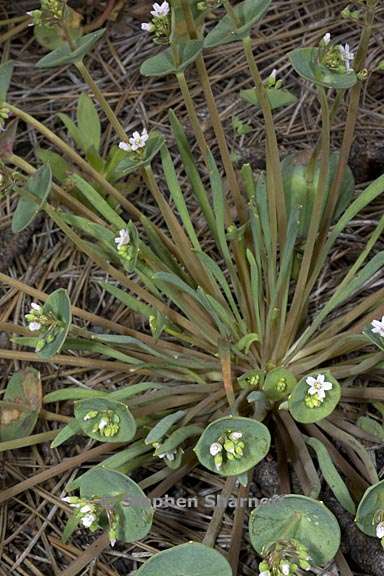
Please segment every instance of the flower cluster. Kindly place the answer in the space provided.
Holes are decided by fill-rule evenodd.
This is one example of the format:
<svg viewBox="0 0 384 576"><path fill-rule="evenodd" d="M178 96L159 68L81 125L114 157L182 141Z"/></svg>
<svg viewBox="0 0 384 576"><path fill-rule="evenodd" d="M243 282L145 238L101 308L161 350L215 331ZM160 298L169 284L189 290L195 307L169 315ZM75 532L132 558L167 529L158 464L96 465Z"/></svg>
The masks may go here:
<svg viewBox="0 0 384 576"><path fill-rule="evenodd" d="M348 72L352 70L352 64L354 60L354 53L352 52L348 43L344 45L333 45L331 42L331 33L326 33L323 37L320 43L320 63L326 66L334 72L343 73Z"/></svg>
<svg viewBox="0 0 384 576"><path fill-rule="evenodd" d="M120 417L111 410L106 410L100 411L92 410L86 414L83 418L84 421L98 419L93 428L91 432L98 433L107 438L115 436L119 432L120 428Z"/></svg>
<svg viewBox="0 0 384 576"><path fill-rule="evenodd" d="M174 462L178 454L178 453L177 449L175 449L170 451L159 454L158 455L159 459L164 459L165 461ZM155 442L152 444L153 448L157 449L160 445L160 443L159 442Z"/></svg>
<svg viewBox="0 0 384 576"><path fill-rule="evenodd" d="M279 89L282 85L282 81L281 79L277 79L277 70L273 69L271 73L266 80L265 83L266 88L272 88Z"/></svg>
<svg viewBox="0 0 384 576"><path fill-rule="evenodd" d="M26 13L33 18L33 25L38 26L44 25L48 27L52 27L56 25L63 19L64 15L65 8L65 4L64 0L41 0L41 9L34 10Z"/></svg>
<svg viewBox="0 0 384 576"><path fill-rule="evenodd" d="M117 251L119 256L123 262L126 269L131 272L135 269L139 251L137 231L132 223L129 223L126 228L120 230L114 240L115 242Z"/></svg>
<svg viewBox="0 0 384 576"><path fill-rule="evenodd" d="M377 334L381 337L384 338L384 316L380 319L382 320L373 320L371 323L371 329L373 333Z"/></svg>
<svg viewBox="0 0 384 576"><path fill-rule="evenodd" d="M142 23L141 27L145 32L154 33L155 41L159 43L168 43L171 29L171 15L169 3L164 0L161 4L157 3L153 3L151 14L152 18L151 22Z"/></svg>
<svg viewBox="0 0 384 576"><path fill-rule="evenodd" d="M119 147L120 149L134 154L133 155L140 158L143 154L145 147L149 137L148 131L144 128L141 133L137 131L134 132L130 138L129 136L128 142L120 142Z"/></svg>
<svg viewBox="0 0 384 576"><path fill-rule="evenodd" d="M55 338L62 324L53 313L44 311L41 305L32 302L30 312L24 316L27 321L29 330L38 334L39 338L36 347L36 351L42 350L46 344L51 343Z"/></svg>
<svg viewBox="0 0 384 576"><path fill-rule="evenodd" d="M216 469L220 470L224 462L224 458L228 461L232 461L240 459L244 453L245 444L242 440L243 434L238 431L229 431L224 434L215 442L210 445L210 454L213 456Z"/></svg>
<svg viewBox="0 0 384 576"><path fill-rule="evenodd" d="M380 539L381 541L382 546L384 547L384 510L380 509L374 514L374 518L373 521L376 525L375 527L376 537Z"/></svg>
<svg viewBox="0 0 384 576"><path fill-rule="evenodd" d="M74 509L76 517L81 525L93 532L100 528L103 522L100 522L101 516L106 514L109 526L108 533L111 545L114 546L117 539L119 525L118 524L118 518L114 511L109 506L107 509L103 507L101 502L72 496L62 498L62 500L70 505L70 507Z"/></svg>
<svg viewBox="0 0 384 576"><path fill-rule="evenodd" d="M299 569L307 571L311 568L310 559L307 547L302 544L296 539L275 542L263 555L264 559L259 565L260 576L293 576L299 573Z"/></svg>
<svg viewBox="0 0 384 576"><path fill-rule="evenodd" d="M315 408L320 406L323 402L326 397L326 392L332 389L333 387L332 383L325 380L325 374L318 374L316 377L310 376L306 378L306 383L308 384L309 388L305 398L305 404L310 408Z"/></svg>

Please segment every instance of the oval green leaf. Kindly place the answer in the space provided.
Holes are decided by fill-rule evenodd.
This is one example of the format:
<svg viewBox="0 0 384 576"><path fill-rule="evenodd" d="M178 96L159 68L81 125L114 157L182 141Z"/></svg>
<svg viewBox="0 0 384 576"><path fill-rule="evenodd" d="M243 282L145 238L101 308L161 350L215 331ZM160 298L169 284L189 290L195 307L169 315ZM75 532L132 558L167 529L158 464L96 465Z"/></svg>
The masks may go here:
<svg viewBox="0 0 384 576"><path fill-rule="evenodd" d="M297 422L306 423L313 423L322 420L331 414L337 406L341 396L341 390L340 385L337 380L333 377L329 371L322 371L309 374L300 380L292 392L288 400L288 408L293 417ZM305 400L309 387L307 380L308 376L316 378L320 373L324 375L326 381L332 383L332 389L327 391L324 399L320 406L311 408L305 404Z"/></svg>
<svg viewBox="0 0 384 576"><path fill-rule="evenodd" d="M41 68L49 68L73 63L81 61L84 56L89 52L105 32L105 29L101 29L84 36L75 41L76 48L72 50L68 43L64 43L60 46L42 58L37 62L36 67Z"/></svg>
<svg viewBox="0 0 384 576"><path fill-rule="evenodd" d="M39 356L46 359L52 357L60 351L64 344L70 328L72 319L71 304L68 294L65 289L59 289L50 294L42 308L43 314L52 314L59 321L59 328L56 333L52 342L47 342L42 349L37 352Z"/></svg>
<svg viewBox="0 0 384 576"><path fill-rule="evenodd" d="M381 511L384 513L384 480L382 480L367 489L361 500L357 510L355 521L360 529L366 534L370 536L376 536L376 526L379 521L377 513Z"/></svg>
<svg viewBox="0 0 384 576"><path fill-rule="evenodd" d="M141 74L145 76L152 77L162 76L170 74L176 74L184 71L197 57L201 53L203 46L203 41L199 40L187 40L183 41L178 41L175 46L175 49L178 50L178 62L175 61L173 49L169 48L150 58L143 62L140 69Z"/></svg>
<svg viewBox="0 0 384 576"><path fill-rule="evenodd" d="M169 549L161 552L155 555L149 560L136 572L136 576L177 576L232 576L232 570L227 560L217 551L200 543L190 542Z"/></svg>
<svg viewBox="0 0 384 576"><path fill-rule="evenodd" d="M204 48L212 48L224 44L240 40L248 35L251 29L256 22L262 18L271 3L271 0L246 0L233 7L240 24L237 28L231 18L227 13L220 21L208 34L205 39L204 44Z"/></svg>
<svg viewBox="0 0 384 576"><path fill-rule="evenodd" d="M135 436L136 430L136 423L131 413L126 405L117 401L104 398L95 398L91 399L85 399L75 403L74 413L77 421L83 432L92 438L101 442L128 442ZM118 429L112 436L106 436L99 428L100 421L102 417L113 418L114 415ZM94 412L98 414L93 416Z"/></svg>
<svg viewBox="0 0 384 576"><path fill-rule="evenodd" d="M292 93L285 89L267 88L266 93L272 110L287 106L297 101L297 97ZM240 97L247 102L260 108L259 100L255 89L247 89L240 92Z"/></svg>
<svg viewBox="0 0 384 576"><path fill-rule="evenodd" d="M27 192L35 197L36 201L33 200L28 197L21 196L12 218L12 232L16 233L20 232L30 225L40 210L47 198L51 189L52 183L52 173L49 165L45 164L27 179L26 186Z"/></svg>
<svg viewBox="0 0 384 576"><path fill-rule="evenodd" d="M293 538L297 540L307 547L312 560L317 566L321 566L333 559L339 549L340 541L340 528L336 519L323 503L308 497L297 495L286 495L257 506L251 513L249 525L249 532L251 543L257 552L262 555L264 550L277 541Z"/></svg>
<svg viewBox="0 0 384 576"><path fill-rule="evenodd" d="M283 368L276 368L267 373L264 381L263 390L268 399L275 401L286 399L296 385L297 381L294 375L289 371Z"/></svg>
<svg viewBox="0 0 384 576"><path fill-rule="evenodd" d="M319 48L298 48L289 53L289 57L292 65L297 73L302 77L318 85L329 88L342 89L347 89L352 87L358 80L354 71L339 73L333 71L318 62L319 52Z"/></svg>
<svg viewBox="0 0 384 576"><path fill-rule="evenodd" d="M118 524L117 539L128 543L137 541L145 537L151 529L154 512L150 501L139 486L130 478L124 474L116 471L101 467L96 467L81 477L80 486L80 494L81 498L92 499L102 499L106 506L112 505L118 517Z"/></svg>
<svg viewBox="0 0 384 576"><path fill-rule="evenodd" d="M205 430L201 436L194 450L201 464L211 471L224 476L237 476L251 469L266 456L269 450L271 438L268 428L260 422L249 418L239 417L225 417L212 422ZM229 431L242 433L242 440L245 444L243 457L232 461L225 461L219 471L215 465L214 458L210 453L210 446L217 441L221 436Z"/></svg>
<svg viewBox="0 0 384 576"><path fill-rule="evenodd" d="M40 373L33 368L27 368L13 374L8 384L4 394L3 399L0 403L0 442L12 440L29 436L32 432L38 419L42 404L42 389L40 377Z"/></svg>

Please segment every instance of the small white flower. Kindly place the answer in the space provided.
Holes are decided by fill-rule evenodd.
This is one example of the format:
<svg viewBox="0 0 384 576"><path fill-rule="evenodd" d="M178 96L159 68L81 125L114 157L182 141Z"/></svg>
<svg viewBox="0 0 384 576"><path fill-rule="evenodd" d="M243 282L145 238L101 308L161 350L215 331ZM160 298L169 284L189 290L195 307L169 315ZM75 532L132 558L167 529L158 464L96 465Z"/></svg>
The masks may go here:
<svg viewBox="0 0 384 576"><path fill-rule="evenodd" d="M210 445L210 454L213 456L215 456L221 452L222 452L223 448L223 447L219 442L215 442Z"/></svg>
<svg viewBox="0 0 384 576"><path fill-rule="evenodd" d="M269 570L265 570L267 571L260 572L259 575L260 576L271 576L271 574Z"/></svg>
<svg viewBox="0 0 384 576"><path fill-rule="evenodd" d="M326 46L330 43L331 37L331 35L328 31L323 37L322 39L322 43Z"/></svg>
<svg viewBox="0 0 384 576"><path fill-rule="evenodd" d="M93 512L93 506L89 504L86 504L81 506L80 511L82 514L86 514L92 512Z"/></svg>
<svg viewBox="0 0 384 576"><path fill-rule="evenodd" d="M161 459L167 459L170 461L174 461L176 456L176 450L172 451L171 451L160 454L157 456Z"/></svg>
<svg viewBox="0 0 384 576"><path fill-rule="evenodd" d="M117 538L111 538L110 540L110 544L113 548L115 545L117 540L115 539Z"/></svg>
<svg viewBox="0 0 384 576"><path fill-rule="evenodd" d="M280 565L280 569L283 575L285 576L289 576L290 572L290 564L287 562L281 562Z"/></svg>
<svg viewBox="0 0 384 576"><path fill-rule="evenodd" d="M269 77L270 80L272 81L276 81L277 73L277 69L273 69Z"/></svg>
<svg viewBox="0 0 384 576"><path fill-rule="evenodd" d="M104 428L108 425L108 419L106 417L102 417L99 422L98 424L98 428L100 432L102 432Z"/></svg>
<svg viewBox="0 0 384 576"><path fill-rule="evenodd" d="M379 336L384 337L384 316L380 319L382 320L373 320L371 323L372 328L372 332L375 333L379 334Z"/></svg>
<svg viewBox="0 0 384 576"><path fill-rule="evenodd" d="M32 309L37 311L41 311L41 305L38 304L34 302L30 304Z"/></svg>
<svg viewBox="0 0 384 576"><path fill-rule="evenodd" d="M380 539L384 537L384 521L380 522L379 522L376 527L376 534L377 538L381 538Z"/></svg>
<svg viewBox="0 0 384 576"><path fill-rule="evenodd" d="M243 435L241 432L232 432L229 436L229 437L232 441L236 441L241 439Z"/></svg>
<svg viewBox="0 0 384 576"><path fill-rule="evenodd" d="M332 390L333 386L331 382L325 381L325 376L322 374L318 374L316 378L310 376L306 378L306 382L309 387L308 393L311 395L316 395L320 401L323 401L326 395L326 391Z"/></svg>
<svg viewBox="0 0 384 576"><path fill-rule="evenodd" d="M76 508L80 508L81 504L78 501L78 497L68 496L66 497L61 497L62 501L67 503L72 507Z"/></svg>
<svg viewBox="0 0 384 576"><path fill-rule="evenodd" d="M351 66L351 62L353 62L354 58L354 54L350 49L350 47L348 43L346 43L345 46L339 45L339 49L347 71L350 71L352 67Z"/></svg>
<svg viewBox="0 0 384 576"><path fill-rule="evenodd" d="M39 331L41 328L41 324L39 322L33 321L31 322L30 322L28 326L30 331Z"/></svg>
<svg viewBox="0 0 384 576"><path fill-rule="evenodd" d="M152 32L154 28L153 24L151 23L147 23L145 22L141 24L141 29L144 31L148 32Z"/></svg>
<svg viewBox="0 0 384 576"><path fill-rule="evenodd" d="M127 143L122 141L122 142L119 143L119 148L122 150L127 151L131 151L131 146Z"/></svg>
<svg viewBox="0 0 384 576"><path fill-rule="evenodd" d="M118 250L122 248L124 246L128 245L130 241L130 237L129 232L127 229L123 229L119 231L119 236L115 238L115 242Z"/></svg>
<svg viewBox="0 0 384 576"><path fill-rule="evenodd" d="M137 131L133 133L131 138L129 138L129 142L132 151L136 151L145 147L145 145L149 137L147 130L144 128L141 134Z"/></svg>
<svg viewBox="0 0 384 576"><path fill-rule="evenodd" d="M84 527L88 528L93 524L96 519L96 518L95 514L91 513L87 513L81 520L81 522Z"/></svg>
<svg viewBox="0 0 384 576"><path fill-rule="evenodd" d="M153 9L150 14L154 17L164 17L168 15L170 10L170 9L169 5L167 1L163 1L161 4L157 3L154 3L152 7Z"/></svg>

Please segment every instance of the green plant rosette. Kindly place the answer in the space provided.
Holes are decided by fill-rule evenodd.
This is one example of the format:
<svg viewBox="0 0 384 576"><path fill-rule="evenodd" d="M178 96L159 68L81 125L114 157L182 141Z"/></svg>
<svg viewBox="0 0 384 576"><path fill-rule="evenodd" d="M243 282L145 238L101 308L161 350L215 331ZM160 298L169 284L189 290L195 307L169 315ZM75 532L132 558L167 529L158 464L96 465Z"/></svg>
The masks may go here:
<svg viewBox="0 0 384 576"><path fill-rule="evenodd" d="M292 65L297 73L303 78L323 87L339 89L350 89L358 80L354 71L350 71L342 73L335 72L318 62L319 56L319 48L298 48L289 53L289 57Z"/></svg>
<svg viewBox="0 0 384 576"><path fill-rule="evenodd" d="M204 48L212 48L221 45L240 40L248 35L255 23L261 19L268 9L272 0L246 0L234 6L234 10L239 21L239 26L236 26L231 18L227 13L219 22L207 35L204 41Z"/></svg>
<svg viewBox="0 0 384 576"><path fill-rule="evenodd" d="M243 417L223 417L209 424L201 436L194 450L201 464L211 471L223 476L235 476L240 475L251 469L266 456L269 450L271 439L268 428L262 423L252 419ZM245 444L243 456L239 459L231 461L225 460L220 470L216 469L214 458L210 453L210 447L212 443L217 442L220 436L229 431L242 432L242 440Z"/></svg>
<svg viewBox="0 0 384 576"><path fill-rule="evenodd" d="M320 566L324 565L334 558L340 546L340 528L335 517L326 507L323 503L308 497L299 495L285 495L260 505L251 512L249 524L249 533L252 546L261 555L272 544L280 540L295 539L307 547L313 564Z"/></svg>
<svg viewBox="0 0 384 576"><path fill-rule="evenodd" d="M266 396L269 400L276 401L287 398L297 383L295 376L289 371L283 368L276 368L267 373L264 381L263 390ZM278 389L280 385L281 389ZM283 391L283 386L285 386Z"/></svg>
<svg viewBox="0 0 384 576"><path fill-rule="evenodd" d="M282 174L288 214L300 207L300 223L298 232L298 236L302 238L306 236L308 232L314 203L316 197L320 172L320 161L316 162L312 183L308 181L308 164L310 153L306 153L292 154L286 157L282 162ZM335 220L343 213L346 208L351 202L354 190L354 177L349 167L347 166L342 180L339 199L335 211ZM322 212L324 211L328 198L331 186L336 174L339 158L339 152L334 152L330 155L329 168L323 201Z"/></svg>
<svg viewBox="0 0 384 576"><path fill-rule="evenodd" d="M384 511L384 480L383 480L369 487L366 491L361 500L357 510L355 521L360 530L361 530L366 534L370 536L376 537L376 526L378 522L376 515L378 511Z"/></svg>
<svg viewBox="0 0 384 576"><path fill-rule="evenodd" d="M151 529L154 511L149 500L139 486L131 478L120 472L100 467L96 467L83 476L80 483L80 497L87 499L104 499L107 506L109 502L112 506L116 503L114 510L117 514L119 519L117 535L117 539L128 543L137 541L145 537Z"/></svg>
<svg viewBox="0 0 384 576"><path fill-rule="evenodd" d="M190 542L169 549L161 552L155 555L149 560L143 564L135 574L139 576L232 576L232 570L227 560L217 551L200 543Z"/></svg>
<svg viewBox="0 0 384 576"><path fill-rule="evenodd" d="M308 374L299 381L293 390L288 400L288 408L290 413L297 422L304 423L313 423L321 420L327 417L333 412L341 398L341 387L337 380L331 375L329 371L319 371ZM309 388L306 379L310 376L316 377L319 373L324 374L326 381L332 382L333 388L326 392L326 396L320 406L311 408L305 404L305 399Z"/></svg>
<svg viewBox="0 0 384 576"><path fill-rule="evenodd" d="M30 367L13 374L9 381L4 394L0 403L0 440L1 442L29 436L32 433L38 419L42 404L42 388L41 384L40 373L33 368Z"/></svg>
<svg viewBox="0 0 384 576"><path fill-rule="evenodd" d="M178 40L173 49L169 48L150 58L143 62L140 69L141 74L148 77L156 77L171 74L177 74L184 71L189 65L191 65L201 52L203 47L203 40ZM177 51L178 61L175 61L174 52L175 48Z"/></svg>
<svg viewBox="0 0 384 576"><path fill-rule="evenodd" d="M135 436L136 430L136 423L134 418L128 408L124 403L104 398L94 398L81 400L75 403L74 413L77 422L86 435L100 442L128 442ZM119 428L118 432L112 436L108 437L101 433L100 429L94 430L100 419L102 412L110 411L119 418ZM100 415L87 419L83 419L92 412L98 412Z"/></svg>

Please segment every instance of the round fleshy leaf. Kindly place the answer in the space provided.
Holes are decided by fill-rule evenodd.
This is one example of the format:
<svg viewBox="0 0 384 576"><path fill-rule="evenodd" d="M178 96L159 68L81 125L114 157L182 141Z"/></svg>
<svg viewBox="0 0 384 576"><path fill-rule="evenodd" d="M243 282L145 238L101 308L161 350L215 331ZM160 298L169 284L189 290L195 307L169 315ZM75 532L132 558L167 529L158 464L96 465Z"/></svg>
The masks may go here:
<svg viewBox="0 0 384 576"><path fill-rule="evenodd" d="M12 218L12 232L16 233L20 232L30 225L40 210L47 198L51 189L52 183L52 173L49 165L47 164L38 169L32 176L28 177L26 184L26 189L28 193L36 197L36 202L28 197L21 196Z"/></svg>
<svg viewBox="0 0 384 576"><path fill-rule="evenodd" d="M143 62L140 69L141 73L145 76L151 77L162 76L170 74L176 74L185 70L197 57L201 53L203 46L203 41L199 40L187 40L177 42L179 61L178 65L174 59L174 54L173 49L169 48L150 58Z"/></svg>
<svg viewBox="0 0 384 576"><path fill-rule="evenodd" d="M131 173L140 168L151 163L152 160L162 147L164 143L164 138L159 132L151 132L150 136L145 146L143 158L137 159L133 159L128 152L118 149L114 152L113 163L109 168L110 172L110 178L114 181L126 176Z"/></svg>
<svg viewBox="0 0 384 576"><path fill-rule="evenodd" d="M290 372L283 368L276 368L267 373L264 383L263 388L267 398L274 401L283 400L281 399L287 398L297 383L295 376Z"/></svg>
<svg viewBox="0 0 384 576"><path fill-rule="evenodd" d="M241 375L237 380L241 389L257 389L261 388L264 381L265 375L264 371L257 369L251 370Z"/></svg>
<svg viewBox="0 0 384 576"><path fill-rule="evenodd" d="M267 88L266 93L272 110L287 106L297 101L297 97L292 93L286 89L278 88ZM247 89L240 92L240 97L247 102L255 106L260 107L259 100L255 89Z"/></svg>
<svg viewBox="0 0 384 576"><path fill-rule="evenodd" d="M340 544L340 529L336 519L323 503L308 497L297 495L287 495L269 501L258 506L251 513L249 525L249 533L252 546L260 554L272 544L280 540L295 539L306 546L315 565L321 566L333 559L337 552Z"/></svg>
<svg viewBox="0 0 384 576"><path fill-rule="evenodd" d="M104 398L95 398L91 399L87 399L76 402L74 411L75 417L83 432L90 437L101 442L128 442L135 436L136 430L136 423L131 413L126 405L120 402ZM114 415L118 429L113 435L109 436L104 433L105 428L99 429L100 420L104 417L112 419Z"/></svg>
<svg viewBox="0 0 384 576"><path fill-rule="evenodd" d="M96 467L83 475L80 482L80 497L87 499L102 499L106 506L111 505L118 516L119 521L118 524L117 539L126 542L134 542L143 538L148 534L151 528L154 513L151 503L142 490L133 480L122 473L101 467Z"/></svg>
<svg viewBox="0 0 384 576"><path fill-rule="evenodd" d="M376 536L376 526L379 521L378 516L378 512L382 511L384 514L384 480L382 480L367 489L359 504L356 515L355 521L360 529L366 534L370 536Z"/></svg>
<svg viewBox="0 0 384 576"><path fill-rule="evenodd" d="M65 289L59 289L49 295L42 309L43 314L52 314L60 322L60 326L52 342L47 342L42 349L37 352L40 357L45 358L50 358L59 352L64 344L71 325L72 318L71 307L71 302Z"/></svg>
<svg viewBox="0 0 384 576"><path fill-rule="evenodd" d="M256 22L262 18L271 3L271 0L246 0L233 7L240 24L237 28L231 18L227 13L219 22L208 34L205 39L204 44L204 48L212 48L221 45L240 40L249 35L251 29Z"/></svg>
<svg viewBox="0 0 384 576"><path fill-rule="evenodd" d="M310 222L314 201L316 197L318 187L320 172L320 161L316 162L312 183L308 181L309 171L310 152L288 155L282 162L282 171L283 181L288 213L300 209L300 222L298 236L302 238L306 236L309 229ZM354 192L354 178L349 166L346 167L340 189L340 194L334 217L336 219L342 214L350 203ZM339 152L333 152L330 157L328 174L322 209L322 213L325 208L331 186L336 174L339 158Z"/></svg>
<svg viewBox="0 0 384 576"><path fill-rule="evenodd" d="M217 551L209 547L199 543L190 542L169 549L161 552L155 555L149 560L143 564L136 573L137 576L232 576L232 570L227 560Z"/></svg>
<svg viewBox="0 0 384 576"><path fill-rule="evenodd" d="M331 375L329 371L313 372L301 379L293 390L288 400L288 408L295 421L303 423L313 423L322 420L332 413L340 400L341 394L341 387L337 380ZM307 380L308 376L316 378L319 374L323 374L326 381L332 383L332 389L325 392L325 397L322 403L317 407L309 407L305 404L305 400L309 387Z"/></svg>
<svg viewBox="0 0 384 576"><path fill-rule="evenodd" d="M289 53L290 60L296 72L302 77L318 85L329 88L342 89L347 89L352 87L357 81L357 77L354 71L350 71L343 73L338 73L331 70L318 62L319 52L319 48L298 48Z"/></svg>
<svg viewBox="0 0 384 576"><path fill-rule="evenodd" d="M269 450L271 438L268 428L260 422L249 418L239 417L224 417L213 422L207 427L201 436L194 450L201 464L205 466L206 468L223 476L237 476L251 469L266 456ZM238 459L230 461L225 459L219 471L215 464L214 458L209 451L212 444L217 442L222 435L230 432L242 432L242 440L245 445L243 450L244 454Z"/></svg>
<svg viewBox="0 0 384 576"><path fill-rule="evenodd" d="M38 419L42 404L42 389L40 377L40 373L36 370L32 368L27 368L13 374L7 386L3 399L0 403L0 442L26 437L31 434L35 426Z"/></svg>

